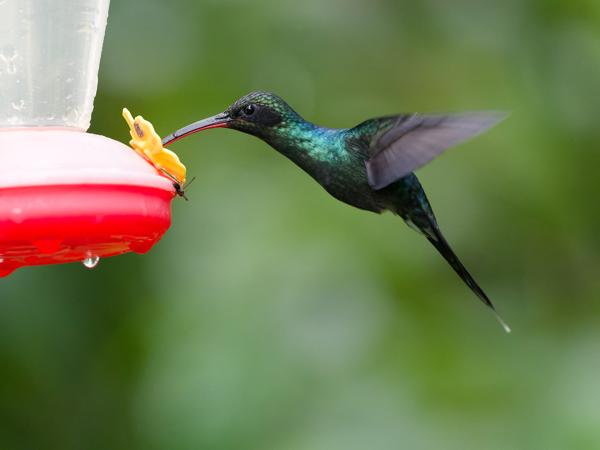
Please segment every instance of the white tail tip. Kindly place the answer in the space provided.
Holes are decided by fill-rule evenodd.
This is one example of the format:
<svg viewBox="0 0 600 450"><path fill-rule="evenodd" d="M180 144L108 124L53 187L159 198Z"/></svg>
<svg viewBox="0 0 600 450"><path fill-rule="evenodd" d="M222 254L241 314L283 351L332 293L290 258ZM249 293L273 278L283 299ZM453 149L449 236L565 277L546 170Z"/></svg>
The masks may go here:
<svg viewBox="0 0 600 450"><path fill-rule="evenodd" d="M502 327L506 333L511 333L511 329L507 323L502 319L498 313L494 310L494 314L497 320Z"/></svg>

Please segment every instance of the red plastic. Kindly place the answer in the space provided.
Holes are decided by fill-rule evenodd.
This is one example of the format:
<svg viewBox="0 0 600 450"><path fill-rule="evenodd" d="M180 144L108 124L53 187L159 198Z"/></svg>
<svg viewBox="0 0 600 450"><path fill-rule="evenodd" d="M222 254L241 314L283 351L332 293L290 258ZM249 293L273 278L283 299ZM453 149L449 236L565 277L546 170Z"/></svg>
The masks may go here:
<svg viewBox="0 0 600 450"><path fill-rule="evenodd" d="M19 267L80 261L117 255L131 251L144 254L161 238L170 225L170 203L174 196L174 189L171 181L159 174L155 168L129 147L105 137L73 130L50 128L32 128L15 130L0 130L0 276L6 276Z"/></svg>
<svg viewBox="0 0 600 450"><path fill-rule="evenodd" d="M37 186L0 189L0 276L5 276L21 266L39 265L81 261L87 257L104 257L117 255L130 251L145 253L160 239L170 225L170 203L174 194L161 189L133 186L103 185L67 185L63 186Z"/></svg>

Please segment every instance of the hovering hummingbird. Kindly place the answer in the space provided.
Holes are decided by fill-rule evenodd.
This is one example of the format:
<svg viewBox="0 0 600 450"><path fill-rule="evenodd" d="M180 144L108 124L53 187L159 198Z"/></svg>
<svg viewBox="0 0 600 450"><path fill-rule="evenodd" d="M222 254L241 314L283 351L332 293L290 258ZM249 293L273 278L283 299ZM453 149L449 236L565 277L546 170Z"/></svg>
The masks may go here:
<svg viewBox="0 0 600 450"><path fill-rule="evenodd" d="M287 157L312 177L335 198L357 208L378 213L389 211L402 217L408 225L426 237L479 299L492 310L505 331L510 332L510 328L498 315L493 304L455 254L440 231L435 216L424 191L413 171L425 165L445 150L485 131L505 117L498 112L477 112L458 114L427 115L415 113L369 119L352 128L332 129L318 126L305 120L282 99L271 93L257 91L242 97L220 114L193 123L165 137L161 142L165 147L191 134L213 128L229 128L256 136Z"/></svg>

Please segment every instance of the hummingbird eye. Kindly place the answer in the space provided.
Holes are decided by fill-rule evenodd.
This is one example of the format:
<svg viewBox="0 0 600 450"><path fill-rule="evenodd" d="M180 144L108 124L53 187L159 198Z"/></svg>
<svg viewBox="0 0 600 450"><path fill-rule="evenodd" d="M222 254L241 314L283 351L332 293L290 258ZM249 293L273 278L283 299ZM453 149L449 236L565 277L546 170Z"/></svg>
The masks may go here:
<svg viewBox="0 0 600 450"><path fill-rule="evenodd" d="M242 110L242 111L245 116L249 116L253 115L256 110L256 106L253 104L249 104L245 106L244 106Z"/></svg>

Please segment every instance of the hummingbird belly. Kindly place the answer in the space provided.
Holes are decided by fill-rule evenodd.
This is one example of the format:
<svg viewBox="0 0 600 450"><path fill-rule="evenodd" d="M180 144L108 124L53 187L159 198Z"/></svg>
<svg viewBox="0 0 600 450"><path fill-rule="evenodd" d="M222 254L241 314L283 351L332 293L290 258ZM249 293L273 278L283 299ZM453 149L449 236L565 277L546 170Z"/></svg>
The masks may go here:
<svg viewBox="0 0 600 450"><path fill-rule="evenodd" d="M366 168L361 171L356 170L356 166L344 167L337 166L328 170L317 180L324 188L327 192L335 198L347 204L361 209L379 213L386 209L385 203L379 194L369 186L366 172Z"/></svg>

